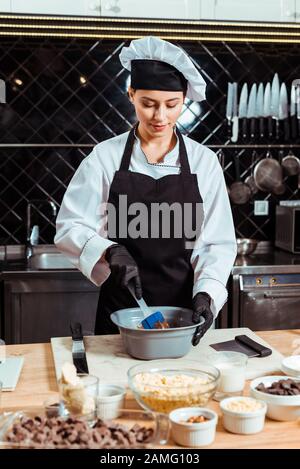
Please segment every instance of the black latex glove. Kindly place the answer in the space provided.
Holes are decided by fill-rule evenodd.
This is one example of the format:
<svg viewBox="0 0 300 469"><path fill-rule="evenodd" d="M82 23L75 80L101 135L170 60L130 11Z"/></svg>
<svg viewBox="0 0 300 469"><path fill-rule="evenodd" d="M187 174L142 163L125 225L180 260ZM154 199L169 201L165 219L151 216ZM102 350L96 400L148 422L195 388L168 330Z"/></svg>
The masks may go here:
<svg viewBox="0 0 300 469"><path fill-rule="evenodd" d="M192 319L194 323L199 323L202 316L206 322L197 327L193 339L193 345L197 345L200 340L210 327L212 325L214 317L210 307L211 298L208 294L203 292L198 292L193 299L193 312Z"/></svg>
<svg viewBox="0 0 300 469"><path fill-rule="evenodd" d="M141 280L139 274L138 267L136 263L131 255L124 246L118 244L114 244L108 248L105 257L109 264L111 272L116 282L119 286L127 288L129 283L134 287L136 297L141 300L142 294Z"/></svg>

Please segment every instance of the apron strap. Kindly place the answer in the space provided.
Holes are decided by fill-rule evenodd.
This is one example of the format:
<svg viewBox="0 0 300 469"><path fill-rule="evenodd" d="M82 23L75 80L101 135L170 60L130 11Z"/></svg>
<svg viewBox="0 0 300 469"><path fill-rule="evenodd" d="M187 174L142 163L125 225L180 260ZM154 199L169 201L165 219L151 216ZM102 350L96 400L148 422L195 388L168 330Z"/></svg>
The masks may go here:
<svg viewBox="0 0 300 469"><path fill-rule="evenodd" d="M120 166L120 170L127 171L129 170L130 161L133 147L135 138L135 130L138 124L136 124L131 130L129 133L126 143L122 158L121 164Z"/></svg>
<svg viewBox="0 0 300 469"><path fill-rule="evenodd" d="M130 130L124 150L120 167L120 170L127 171L129 170L130 161L133 147L135 139L135 130L137 129L138 123ZM179 140L179 156L181 168L181 173L183 176L191 174L188 159L186 148L182 135L178 128L175 130Z"/></svg>
<svg viewBox="0 0 300 469"><path fill-rule="evenodd" d="M176 132L177 136L178 134L179 144L179 155L181 167L181 174L185 176L191 174L188 158L185 144L181 133L177 127Z"/></svg>

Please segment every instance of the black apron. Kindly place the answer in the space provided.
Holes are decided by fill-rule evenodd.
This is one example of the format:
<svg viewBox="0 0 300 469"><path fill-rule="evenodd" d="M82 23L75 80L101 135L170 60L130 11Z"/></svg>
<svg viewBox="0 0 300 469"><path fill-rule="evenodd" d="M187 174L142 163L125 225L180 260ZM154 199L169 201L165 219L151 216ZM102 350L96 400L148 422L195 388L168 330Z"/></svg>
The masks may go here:
<svg viewBox="0 0 300 469"><path fill-rule="evenodd" d="M119 195L127 195L127 205L137 202L147 205L149 215L148 226L150 234L148 238L141 238L119 237L119 227L117 223L116 235L112 237L108 233L109 239L125 246L134 259L138 266L143 290L143 297L149 306L176 306L192 309L192 294L194 279L194 273L190 261L192 249L186 249L186 241L190 241L184 235L183 221L181 221L183 235L178 238L178 223L175 228L174 216L170 224L170 237L162 237L161 224L159 218L154 221L157 226L156 237L151 237L151 204L157 204L166 203L170 205L174 203L180 204L183 210L183 204L189 203L192 210L193 229L195 229L197 212L196 204L203 203L199 192L196 174L191 174L185 145L181 133L177 129L181 170L180 174L172 174L156 179L144 174L130 171L129 166L135 138L134 127L130 132L125 147L120 168L115 174L110 189L108 202L114 205L117 215L116 219L119 220ZM110 275L101 287L98 304L95 329L95 334L100 335L118 333L118 329L110 319L110 313L123 308L137 307L136 303L127 289L119 287L115 283L113 275ZM133 217L128 216L128 225Z"/></svg>

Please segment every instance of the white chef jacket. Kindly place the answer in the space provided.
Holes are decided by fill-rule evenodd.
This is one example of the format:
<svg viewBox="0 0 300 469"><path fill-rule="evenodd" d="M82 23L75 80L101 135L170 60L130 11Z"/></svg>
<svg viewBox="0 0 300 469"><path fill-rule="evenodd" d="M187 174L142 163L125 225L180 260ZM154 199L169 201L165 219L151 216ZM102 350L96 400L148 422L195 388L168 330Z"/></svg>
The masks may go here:
<svg viewBox="0 0 300 469"><path fill-rule="evenodd" d="M65 193L56 221L57 232L54 241L58 249L68 257L71 263L96 285L100 286L110 274L109 265L104 257L106 249L114 243L108 239L105 230L107 219L99 206L108 201L109 191L115 172L119 170L123 153L129 132L127 132L97 144L90 154L84 159L75 173ZM186 147L191 172L197 175L199 190L203 201L204 219L200 236L191 255L191 262L194 272L193 297L200 291L210 294L212 300L211 308L215 318L227 299L226 284L236 257L236 242L231 210L222 169L214 152L186 136L183 137ZM129 170L145 174L157 179L169 174L176 174L180 173L179 144L178 138L176 145L164 158L162 163L150 164L142 149L139 139L136 134Z"/></svg>

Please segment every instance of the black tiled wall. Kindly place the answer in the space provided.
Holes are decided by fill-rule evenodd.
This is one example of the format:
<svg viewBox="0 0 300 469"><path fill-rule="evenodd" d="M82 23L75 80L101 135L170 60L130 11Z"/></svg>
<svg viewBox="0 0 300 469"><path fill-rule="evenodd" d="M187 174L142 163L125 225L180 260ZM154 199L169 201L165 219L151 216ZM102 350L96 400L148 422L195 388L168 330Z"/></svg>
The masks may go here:
<svg viewBox="0 0 300 469"><path fill-rule="evenodd" d="M79 146L85 144L94 145L98 142L128 130L135 120L134 111L126 96L128 73L122 69L118 57L120 50L128 42L105 40L93 42L77 40L6 38L0 37L0 78L5 80L7 87L7 104L0 104L0 144L45 144L46 148L0 148L0 244L21 243L25 241L26 203L33 198L46 199L50 196L59 206L70 178L84 156L90 152L91 148ZM299 45L281 44L183 42L178 44L185 48L202 72L208 86L206 102L199 104L187 103L179 125L181 130L199 142L209 145L223 145L229 143L225 116L227 81L238 81L240 90L243 82L250 84L261 81L266 84L277 71L281 81L285 81L289 89L293 79L300 78ZM274 210L279 198L265 193L257 193L255 198L270 200L270 215L266 217L253 216L253 200L242 206L232 206L238 237L255 237L262 240L274 240ZM33 216L33 222L40 225L41 242L53 243L54 223L48 207L38 207ZM238 149L243 178L251 173L251 150ZM225 152L225 177L228 185L234 181L233 160L233 150L228 148ZM281 199L299 198L296 177L286 179L287 188ZM73 144L74 148L50 147L51 144ZM256 141L239 143L274 143L267 140ZM257 157L266 154L264 150L257 153ZM272 155L278 158L278 152L275 148Z"/></svg>

